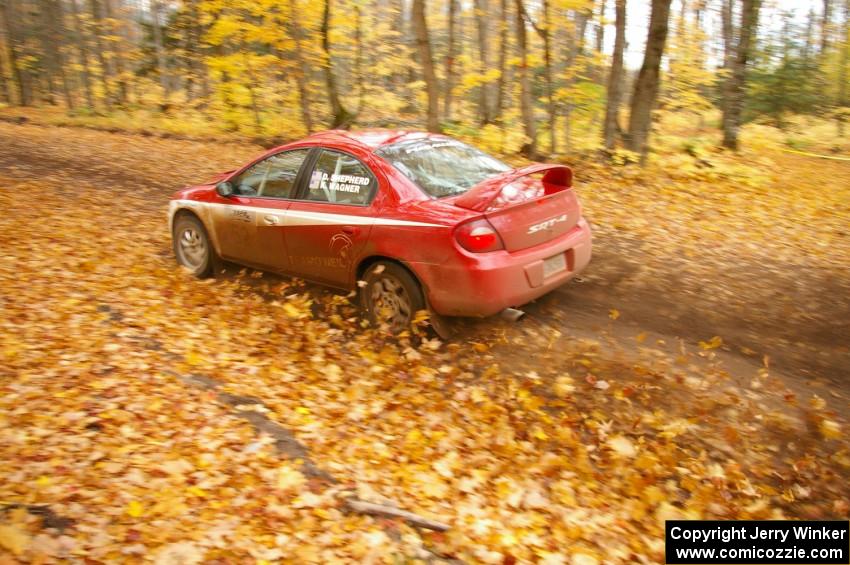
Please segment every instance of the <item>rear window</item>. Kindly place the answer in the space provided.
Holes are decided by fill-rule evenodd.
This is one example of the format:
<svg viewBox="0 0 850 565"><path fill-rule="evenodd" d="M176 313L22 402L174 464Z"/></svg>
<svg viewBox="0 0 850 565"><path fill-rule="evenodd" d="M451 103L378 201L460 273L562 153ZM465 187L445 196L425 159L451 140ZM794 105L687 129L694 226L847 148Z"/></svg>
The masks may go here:
<svg viewBox="0 0 850 565"><path fill-rule="evenodd" d="M475 148L455 140L444 138L432 138L399 142L378 149L375 153L390 163L398 170L410 179L426 193L433 197L440 198L462 194L475 185L493 176L511 169L511 167L491 156Z"/></svg>

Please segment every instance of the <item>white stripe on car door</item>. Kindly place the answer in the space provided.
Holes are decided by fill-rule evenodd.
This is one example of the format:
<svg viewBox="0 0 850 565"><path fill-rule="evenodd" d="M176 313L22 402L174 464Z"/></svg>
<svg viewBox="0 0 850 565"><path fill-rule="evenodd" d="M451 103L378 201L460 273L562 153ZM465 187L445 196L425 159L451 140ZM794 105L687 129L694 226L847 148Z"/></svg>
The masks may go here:
<svg viewBox="0 0 850 565"><path fill-rule="evenodd" d="M241 210L261 215L268 215L283 216L283 225L296 225L300 226L337 224L342 225L369 225L392 226L431 227L446 227L439 224L376 217L317 212L288 210L216 203L210 203L187 200L174 200L170 202L169 211L171 219L178 209L185 207L191 209L195 209L199 206L204 207L222 207L230 209Z"/></svg>

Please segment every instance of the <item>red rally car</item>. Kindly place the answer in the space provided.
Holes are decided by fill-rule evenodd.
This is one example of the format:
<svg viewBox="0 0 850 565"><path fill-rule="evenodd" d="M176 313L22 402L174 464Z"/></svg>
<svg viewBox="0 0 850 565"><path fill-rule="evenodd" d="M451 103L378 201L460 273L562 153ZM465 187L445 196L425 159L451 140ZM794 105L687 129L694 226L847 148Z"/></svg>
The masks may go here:
<svg viewBox="0 0 850 565"><path fill-rule="evenodd" d="M199 277L210 275L217 257L252 267L292 275L342 289L356 289L360 280L362 304L374 324L384 322L396 329L408 325L416 311L428 307L439 314L454 316L486 316L529 302L563 284L585 268L591 257L591 233L572 185L572 169L562 165L540 165L515 168L448 136L411 131L373 130L352 132L331 130L273 149L238 170L220 174L209 183L177 191L170 201L169 220L177 260Z"/></svg>

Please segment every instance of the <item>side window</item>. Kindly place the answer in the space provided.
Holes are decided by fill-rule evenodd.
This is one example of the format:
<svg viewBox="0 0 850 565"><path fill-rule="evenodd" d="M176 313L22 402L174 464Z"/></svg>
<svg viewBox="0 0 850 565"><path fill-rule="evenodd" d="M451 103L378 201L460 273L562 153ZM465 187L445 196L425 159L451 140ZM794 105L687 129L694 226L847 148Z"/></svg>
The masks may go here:
<svg viewBox="0 0 850 565"><path fill-rule="evenodd" d="M317 161L310 178L305 200L344 204L363 205L368 205L377 183L367 167L355 158L347 154L329 150L323 150Z"/></svg>
<svg viewBox="0 0 850 565"><path fill-rule="evenodd" d="M234 182L238 194L248 196L291 198L295 195L295 183L300 168L310 149L298 149L284 152L273 155L255 164L243 172Z"/></svg>

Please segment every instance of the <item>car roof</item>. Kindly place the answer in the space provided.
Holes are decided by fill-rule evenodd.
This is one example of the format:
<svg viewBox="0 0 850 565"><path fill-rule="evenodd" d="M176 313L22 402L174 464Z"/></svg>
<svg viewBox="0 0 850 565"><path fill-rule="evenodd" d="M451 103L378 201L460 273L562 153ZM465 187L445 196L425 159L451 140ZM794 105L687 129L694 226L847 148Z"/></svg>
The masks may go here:
<svg viewBox="0 0 850 565"><path fill-rule="evenodd" d="M336 129L318 132L306 137L304 141L336 142L346 144L353 143L372 151L384 146L401 141L439 137L445 137L440 135L427 132L412 130L380 129L374 128L353 131Z"/></svg>

